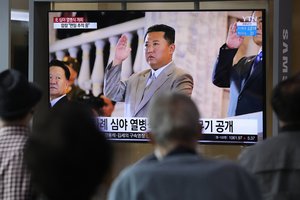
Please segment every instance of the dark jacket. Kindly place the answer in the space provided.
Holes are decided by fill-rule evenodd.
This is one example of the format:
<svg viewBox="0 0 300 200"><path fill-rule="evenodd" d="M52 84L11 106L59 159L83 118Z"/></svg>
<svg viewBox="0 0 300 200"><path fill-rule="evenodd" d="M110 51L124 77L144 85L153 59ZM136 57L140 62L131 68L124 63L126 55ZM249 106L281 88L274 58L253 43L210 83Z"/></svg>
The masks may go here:
<svg viewBox="0 0 300 200"><path fill-rule="evenodd" d="M298 127L287 127L280 131L279 136L275 136L258 143L256 145L246 148L239 157L239 162L255 176L259 184L265 200L299 200L300 198L300 126Z"/></svg>
<svg viewBox="0 0 300 200"><path fill-rule="evenodd" d="M230 88L230 100L228 112L228 116L233 116L256 112L263 111L265 86L264 71L261 60L258 65L250 76L249 75L255 58L255 56L245 57L241 58L238 63L232 66L233 59L238 49L226 49L224 44L220 49L218 58L214 68L213 75L213 84L219 87L226 88Z"/></svg>

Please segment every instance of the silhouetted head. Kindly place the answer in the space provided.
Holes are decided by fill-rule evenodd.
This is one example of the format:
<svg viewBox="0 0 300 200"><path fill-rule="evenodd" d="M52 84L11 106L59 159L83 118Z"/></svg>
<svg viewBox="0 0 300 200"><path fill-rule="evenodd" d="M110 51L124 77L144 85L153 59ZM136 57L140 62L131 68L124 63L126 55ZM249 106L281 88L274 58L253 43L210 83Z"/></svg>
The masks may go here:
<svg viewBox="0 0 300 200"><path fill-rule="evenodd" d="M199 139L201 132L201 127L199 121L200 115L197 107L190 97L183 94L175 93L165 93L152 100L149 111L149 122L152 136L155 143L161 147L169 149L175 147L180 146L184 146L194 148L198 139Z"/></svg>
<svg viewBox="0 0 300 200"><path fill-rule="evenodd" d="M281 121L285 124L300 124L300 103L299 105L300 99L300 74L297 74L281 82L273 89L271 102L274 111L278 117L280 121Z"/></svg>
<svg viewBox="0 0 300 200"><path fill-rule="evenodd" d="M36 188L50 200L70 199L75 200L89 199L93 194L107 173L110 167L112 158L112 150L110 145L103 134L98 129L90 109L82 105L75 103L70 103L59 109L51 110L44 120L33 129L33 134L28 141L25 151L25 159L32 174L32 179Z"/></svg>

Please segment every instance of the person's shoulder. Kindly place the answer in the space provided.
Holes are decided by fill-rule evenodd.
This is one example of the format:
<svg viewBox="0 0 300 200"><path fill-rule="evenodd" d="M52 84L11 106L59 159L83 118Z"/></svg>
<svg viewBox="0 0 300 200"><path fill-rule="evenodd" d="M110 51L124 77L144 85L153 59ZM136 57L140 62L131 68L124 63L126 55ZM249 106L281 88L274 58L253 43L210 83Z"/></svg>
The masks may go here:
<svg viewBox="0 0 300 200"><path fill-rule="evenodd" d="M285 140L286 135L282 134L277 135L279 136L274 136L270 137L258 142L257 143L250 146L245 147L242 152L244 152L250 155L256 156L255 154L259 153L260 152L269 148L276 147L274 146L278 147L278 145L282 144L283 140Z"/></svg>
<svg viewBox="0 0 300 200"><path fill-rule="evenodd" d="M274 164L275 158L282 154L283 148L286 148L283 146L287 146L289 145L284 142L283 141L281 136L277 136L269 138L268 138L255 144L251 146L246 147L243 149L238 157L238 162L252 172L257 172L263 169L264 168L266 168L266 163L270 166Z"/></svg>
<svg viewBox="0 0 300 200"><path fill-rule="evenodd" d="M185 167L183 167L180 165L176 166L182 168L186 171L193 174L194 177L203 178L209 178L211 182L216 182L216 184L219 180L223 180L221 182L225 180L230 180L232 184L236 184L240 182L241 181L247 181L251 182L252 180L249 173L246 170L246 169L241 166L237 163L231 160L218 158L206 158L201 157L197 158L192 158L191 157L190 162L186 162Z"/></svg>
<svg viewBox="0 0 300 200"><path fill-rule="evenodd" d="M213 158L211 159L206 159L205 163L206 161L207 165L209 165L214 169L217 171L217 170L221 169L222 172L225 168L228 174L231 170L233 172L237 170L244 170L235 162L227 159Z"/></svg>
<svg viewBox="0 0 300 200"><path fill-rule="evenodd" d="M258 156L259 152L262 152L266 147L271 145L272 141L273 140L268 139L259 142L253 145L244 147L241 152L238 158L240 160L250 160Z"/></svg>
<svg viewBox="0 0 300 200"><path fill-rule="evenodd" d="M222 180L222 181L226 180L230 181L233 187L237 187L236 186L241 183L255 186L254 177L247 170L247 168L245 168L241 165L236 162L229 160L216 159L210 161L211 163L211 170L208 171L208 176L214 180Z"/></svg>
<svg viewBox="0 0 300 200"><path fill-rule="evenodd" d="M136 162L135 164L142 164L150 162L157 162L158 160L154 153L152 153L150 154L145 156Z"/></svg>
<svg viewBox="0 0 300 200"><path fill-rule="evenodd" d="M67 95L63 97L56 102L52 108L53 109L59 109L60 107L64 107L67 103L68 105L70 101L67 96Z"/></svg>
<svg viewBox="0 0 300 200"><path fill-rule="evenodd" d="M207 173L211 172L213 174L216 172L223 172L225 168L232 169L232 172L241 167L236 163L230 160L217 158L206 158L200 155L196 154L197 155L183 155L171 156L158 163L157 166L162 168L169 169L173 166L173 167L176 166L181 169L186 170L190 169L191 170L195 169L197 171L202 171L198 169L208 170L207 171Z"/></svg>
<svg viewBox="0 0 300 200"><path fill-rule="evenodd" d="M59 99L55 105L57 104L68 103L69 101L68 97L67 96L66 94L65 96L64 96L60 99Z"/></svg>
<svg viewBox="0 0 300 200"><path fill-rule="evenodd" d="M170 69L170 73L173 73L175 77L188 77L192 79L192 75L185 69L176 65L174 62L171 67L168 69Z"/></svg>
<svg viewBox="0 0 300 200"><path fill-rule="evenodd" d="M68 100L67 95L66 95L59 100L59 101L64 102L69 102L69 98Z"/></svg>
<svg viewBox="0 0 300 200"><path fill-rule="evenodd" d="M151 69L147 69L137 72L133 73L129 78L130 79L134 79L138 78L142 76L146 76L147 74L151 72Z"/></svg>
<svg viewBox="0 0 300 200"><path fill-rule="evenodd" d="M137 73L134 74L140 75L144 75L150 72L152 70L150 69L146 69L141 71Z"/></svg>
<svg viewBox="0 0 300 200"><path fill-rule="evenodd" d="M152 165L154 165L150 162L146 161L148 162L142 162L133 164L123 169L120 173L117 179L119 180L116 182L124 183L130 181L134 181L140 179L140 177L142 177L150 173L152 167L150 166Z"/></svg>
<svg viewBox="0 0 300 200"><path fill-rule="evenodd" d="M280 152L282 152L283 148L290 148L295 141L297 145L300 140L300 136L300 132L295 133L291 132L286 132L282 133L278 134L280 135L270 137L251 146L247 147L242 151L241 156L248 157L257 157L255 158L267 157L271 155L271 154L275 155ZM293 137L293 135L298 136L299 136L299 137ZM263 153L260 152L265 152Z"/></svg>

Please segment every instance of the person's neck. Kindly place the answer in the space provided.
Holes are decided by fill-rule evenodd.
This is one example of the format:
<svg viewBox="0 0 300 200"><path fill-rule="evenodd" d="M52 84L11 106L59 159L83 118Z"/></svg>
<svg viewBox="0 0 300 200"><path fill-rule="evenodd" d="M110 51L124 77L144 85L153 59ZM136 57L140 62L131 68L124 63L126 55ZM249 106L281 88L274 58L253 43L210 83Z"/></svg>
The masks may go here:
<svg viewBox="0 0 300 200"><path fill-rule="evenodd" d="M187 144L188 143L170 143L170 144L162 146L160 145L156 145L154 151L155 156L160 160L161 160L171 152L175 150L176 149L180 148L184 149L195 150L196 145L191 143Z"/></svg>

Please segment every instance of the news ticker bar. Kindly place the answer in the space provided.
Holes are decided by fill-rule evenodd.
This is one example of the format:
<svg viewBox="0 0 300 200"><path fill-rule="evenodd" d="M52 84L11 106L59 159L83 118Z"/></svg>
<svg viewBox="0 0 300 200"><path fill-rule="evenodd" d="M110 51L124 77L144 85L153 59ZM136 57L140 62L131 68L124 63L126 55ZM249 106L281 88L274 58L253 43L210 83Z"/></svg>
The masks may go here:
<svg viewBox="0 0 300 200"><path fill-rule="evenodd" d="M97 23L95 22L74 22L76 23L72 22L68 23L64 22L65 23L53 23L53 28L56 29L97 29Z"/></svg>
<svg viewBox="0 0 300 200"><path fill-rule="evenodd" d="M73 16L75 17L53 17L53 23L74 23L79 22L77 23L86 22L85 18L83 17L77 17Z"/></svg>
<svg viewBox="0 0 300 200"><path fill-rule="evenodd" d="M258 121L255 119L213 119L207 118L205 119L200 119L199 122L202 127L202 133L207 135L210 134L221 134L220 136L225 135L223 134L234 135L249 136L254 135L254 136L258 134ZM99 117L95 119L99 128L99 129L106 133L126 133L130 134L137 133L145 133L150 131L147 118L139 118L117 117Z"/></svg>
<svg viewBox="0 0 300 200"><path fill-rule="evenodd" d="M219 143L217 142L242 143L254 143L258 141L258 136L256 135L238 135L218 134L202 134L198 141L201 142L205 142L209 141L210 142L214 142ZM109 139L111 140L124 141L135 141L146 142L150 140L149 137L150 133L144 132L146 133L122 132L105 132L105 136Z"/></svg>

